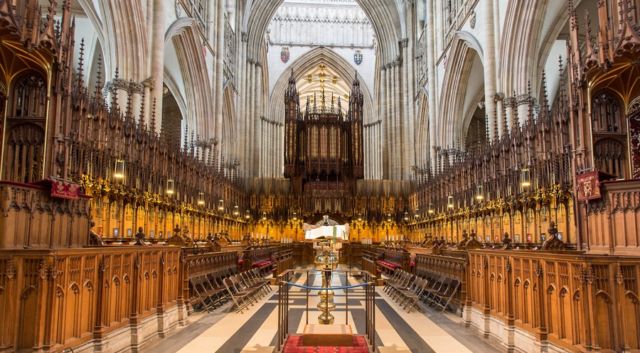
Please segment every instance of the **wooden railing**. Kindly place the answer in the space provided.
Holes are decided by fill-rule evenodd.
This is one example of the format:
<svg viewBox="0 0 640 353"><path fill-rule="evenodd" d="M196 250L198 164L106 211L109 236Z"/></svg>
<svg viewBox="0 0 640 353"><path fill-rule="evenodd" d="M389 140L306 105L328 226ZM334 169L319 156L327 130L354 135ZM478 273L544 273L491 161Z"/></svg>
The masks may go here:
<svg viewBox="0 0 640 353"><path fill-rule="evenodd" d="M22 350L59 352L69 347L87 347L100 344L112 335L126 334L128 338L108 341L113 351L135 349L153 337L161 336L178 323L179 311L178 303L181 299L180 272L180 248L145 247L92 248L55 250L44 250L0 251L0 314L3 318L0 328L0 344L3 350L18 351Z"/></svg>
<svg viewBox="0 0 640 353"><path fill-rule="evenodd" d="M379 278L380 271L379 271L375 262L376 261L366 257L362 257L361 260L361 268L362 270L370 273Z"/></svg>
<svg viewBox="0 0 640 353"><path fill-rule="evenodd" d="M182 295L186 308L191 312L192 308L189 299L194 297L193 288L189 285L189 281L197 277L211 275L221 269L228 269L234 272L238 272L238 253L234 251L220 252L194 253L187 251L190 249L183 249L182 284L183 295Z"/></svg>
<svg viewBox="0 0 640 353"><path fill-rule="evenodd" d="M528 337L534 337L536 344L549 345L575 351L634 351L640 348L640 308L639 303L640 261L636 258L593 255L584 255L574 251L557 253L540 251L470 250L467 293L468 305L467 324L475 326L487 336L496 337L506 345L514 345L513 337L519 338L515 344L521 344ZM506 337L504 332L510 332L511 337Z"/></svg>
<svg viewBox="0 0 640 353"><path fill-rule="evenodd" d="M294 264L293 250L290 248L284 248L274 254L274 278L286 271L293 268L295 263Z"/></svg>
<svg viewBox="0 0 640 353"><path fill-rule="evenodd" d="M457 256L444 255L422 254L416 254L415 261L415 274L421 277L428 278L435 276L440 276L459 281L461 285L460 289L452 299L452 303L456 308L461 308L465 305L467 278L467 262L466 253L463 254L466 256L459 256L459 254L454 254Z"/></svg>

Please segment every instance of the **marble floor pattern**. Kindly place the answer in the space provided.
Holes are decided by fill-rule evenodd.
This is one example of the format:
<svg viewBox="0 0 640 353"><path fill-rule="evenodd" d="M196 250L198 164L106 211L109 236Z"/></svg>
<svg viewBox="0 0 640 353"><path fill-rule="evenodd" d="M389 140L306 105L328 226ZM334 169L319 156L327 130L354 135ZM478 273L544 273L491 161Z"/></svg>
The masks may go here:
<svg viewBox="0 0 640 353"><path fill-rule="evenodd" d="M165 353L177 353L218 352L224 353L273 352L277 327L277 289L273 286L273 291L248 309L241 313L231 312L229 304L209 314L197 314L190 317L192 324L179 330L168 337L142 349L142 352ZM470 330L465 328L461 318L453 314L443 314L427 308L422 312L413 311L408 313L400 307L383 292L382 287L378 287L376 302L376 342L381 352L404 352L437 353L445 352L466 353L492 353L501 351L476 335ZM335 318L335 323L349 323L355 333L363 333L365 328L364 293L362 289L353 289L347 292L336 290L333 298L337 308L331 312ZM312 290L309 296L309 309L307 318L307 297L306 290L293 286L290 293L289 316L289 333L302 332L306 322L315 323L320 312L316 307L320 298ZM306 272L296 276L296 283L321 286L321 275L310 272L308 278ZM334 276L332 286L358 283L358 279L342 275ZM345 318L347 299L349 309Z"/></svg>

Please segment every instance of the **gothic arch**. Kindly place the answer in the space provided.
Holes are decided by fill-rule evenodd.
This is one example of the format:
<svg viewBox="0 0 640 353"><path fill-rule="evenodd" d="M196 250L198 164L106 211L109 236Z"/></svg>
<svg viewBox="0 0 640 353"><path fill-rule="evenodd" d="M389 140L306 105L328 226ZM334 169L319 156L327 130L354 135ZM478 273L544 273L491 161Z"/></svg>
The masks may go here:
<svg viewBox="0 0 640 353"><path fill-rule="evenodd" d="M537 45L537 40L533 40L538 34L535 29L535 26L541 26L540 15L540 10L544 10L544 6L540 6L538 0L518 0L508 2L502 39L501 55L501 68L503 73L510 73L507 75L502 75L502 86L503 90L507 95L511 95L514 91L518 94L523 94L527 92L528 80L538 82L532 79L535 75L535 66L531 65L533 60L533 53Z"/></svg>
<svg viewBox="0 0 640 353"><path fill-rule="evenodd" d="M184 19L179 19L168 28L164 41L170 40L175 48L175 52L182 77L185 99L186 114L183 114L189 128L196 132L201 139L205 139L212 138L214 134L214 127L208 118L213 116L213 101L209 98L212 96L207 67L202 52L199 36L195 28L195 24L192 20Z"/></svg>
<svg viewBox="0 0 640 353"><path fill-rule="evenodd" d="M461 136L464 132L463 129L466 116L464 107L465 99L468 94L469 82L474 64L474 60L477 56L481 65L483 65L482 49L478 41L471 34L464 32L457 32L453 40L447 60L447 65L442 86L440 104L440 121L436 125L439 130L435 134L440 138L431 144L435 146L451 146L455 145L456 141L460 141ZM483 80L484 82L484 73L482 73Z"/></svg>
<svg viewBox="0 0 640 353"><path fill-rule="evenodd" d="M282 101L292 69L294 74L304 72L322 63L333 69L347 82L352 82L355 78L355 73L356 69L352 66L343 58L332 50L324 47L319 47L306 53L293 62L279 77L273 89L269 98L269 119L277 121L284 122L284 105ZM376 120L373 109L373 103L372 96L369 89L364 82L361 81L361 87L364 97L364 123L372 122Z"/></svg>

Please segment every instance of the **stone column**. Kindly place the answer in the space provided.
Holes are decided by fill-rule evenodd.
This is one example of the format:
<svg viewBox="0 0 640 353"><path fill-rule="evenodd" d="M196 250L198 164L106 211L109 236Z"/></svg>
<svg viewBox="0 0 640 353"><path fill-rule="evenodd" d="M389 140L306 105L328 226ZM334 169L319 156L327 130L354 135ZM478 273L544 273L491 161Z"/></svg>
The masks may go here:
<svg viewBox="0 0 640 353"><path fill-rule="evenodd" d="M435 150L433 147L436 141L436 128L435 130L438 109L437 105L436 96L435 59L435 40L434 21L435 1L429 1L428 4L426 42L427 40L427 70L428 97L429 143L428 150L427 152L431 161L435 161Z"/></svg>
<svg viewBox="0 0 640 353"><path fill-rule="evenodd" d="M222 115L223 95L223 72L225 47L224 43L225 13L224 1L217 1L216 28L216 43L215 76L216 80L212 83L215 85L214 96L215 135L220 138L222 137L222 129L223 119ZM224 144L228 146L229 141L223 141Z"/></svg>
<svg viewBox="0 0 640 353"><path fill-rule="evenodd" d="M245 165L249 164L253 155L253 144L252 137L254 118L253 110L254 106L253 94L255 94L254 79L253 81L254 73L254 61L248 57L247 62L246 83L245 90L247 91L246 102L245 104L246 108L245 127L242 142L246 144L245 159ZM245 168L245 174L247 177L251 175L249 168ZM249 48L247 48L248 52Z"/></svg>
<svg viewBox="0 0 640 353"><path fill-rule="evenodd" d="M388 177L390 168L390 136L389 132L390 128L387 115L387 109L386 105L387 99L387 89L386 85L387 81L387 75L388 73L384 65L380 68L381 72L380 74L379 95L380 100L379 107L379 117L384 125L384 141L381 141L382 152L383 160L383 177Z"/></svg>
<svg viewBox="0 0 640 353"><path fill-rule="evenodd" d="M164 0L153 0L153 26L151 52L151 72L152 84L151 93L152 97L151 102L156 101L156 132L160 132L162 121L163 85L164 63L164 48L165 18ZM150 114L148 114L147 124L150 124Z"/></svg>
<svg viewBox="0 0 640 353"><path fill-rule="evenodd" d="M252 130L252 157L250 161L250 165L246 166L246 167L251 169L251 175L256 177L256 172L255 167L259 161L258 156L258 147L256 142L258 138L258 132L256 127L257 123L257 119L259 118L261 110L260 102L260 98L262 93L262 82L261 78L262 74L262 67L257 61L254 67L253 85L256 89L256 93L253 98L253 107Z"/></svg>
<svg viewBox="0 0 640 353"><path fill-rule="evenodd" d="M400 61L396 60L393 64L392 69L393 77L392 81L393 87L393 97L392 95L393 112L392 116L393 120L393 130L395 135L394 148L394 174L393 178L397 179L401 179L402 175L402 142L403 138L402 133L402 121L400 102L401 104L401 82Z"/></svg>
<svg viewBox="0 0 640 353"><path fill-rule="evenodd" d="M237 132L236 136L239 143L237 146L240 160L243 165L247 165L247 155L246 132L248 109L247 102L247 98L249 94L248 89L248 63L246 58L247 54L247 42L248 38L246 33L242 33L241 38L240 49L241 53L238 62L240 73L237 79L239 84L239 91L241 94L239 97L237 110L239 113L237 125ZM243 176L247 176L247 170L243 167Z"/></svg>
<svg viewBox="0 0 640 353"><path fill-rule="evenodd" d="M393 63L387 65L387 99L386 103L387 109L387 120L390 139L388 143L389 153L389 178L392 179L396 178L396 165L397 161L396 144L397 140L395 118L394 120L395 109L394 101L396 96L396 92L394 83L395 79L395 75Z"/></svg>
<svg viewBox="0 0 640 353"><path fill-rule="evenodd" d="M485 1L485 21L486 25L485 32L485 37L486 49L484 52L484 69L485 91L485 107L488 120L489 139L492 140L497 137L498 134L496 116L496 106L494 98L496 93L496 79L495 68L496 64L495 45L495 35L494 12L493 8L494 4L494 1Z"/></svg>

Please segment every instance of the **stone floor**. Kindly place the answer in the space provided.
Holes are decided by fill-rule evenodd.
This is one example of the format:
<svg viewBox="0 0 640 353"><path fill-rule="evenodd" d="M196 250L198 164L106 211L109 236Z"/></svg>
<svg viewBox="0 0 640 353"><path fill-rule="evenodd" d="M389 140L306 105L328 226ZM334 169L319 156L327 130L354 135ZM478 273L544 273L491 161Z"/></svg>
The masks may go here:
<svg viewBox="0 0 640 353"><path fill-rule="evenodd" d="M144 348L141 352L166 353L190 353L205 352L238 353L253 352L262 353L273 352L277 327L277 294L275 290L243 313L234 313L228 305L208 314L197 314L190 317L191 324L168 337ZM422 313L415 311L408 313L397 305L378 287L377 291L376 306L376 340L380 353L404 353L408 352L433 353L447 352L464 353L494 353L500 351L465 327L460 317L451 313L444 314L425 307ZM349 310L345 318L347 294L340 290L336 290L334 298L336 308L333 313L336 323L348 323L355 333L363 333L365 325L364 294L362 290L349 290L348 296ZM293 333L302 331L307 321L306 308L307 295L304 289L292 287L290 294L289 319L289 331ZM318 296L311 292L309 302L308 323L316 323L319 312L316 308ZM334 276L333 286L356 283L356 279L343 276ZM319 286L321 282L320 275L310 273L309 282ZM297 283L304 284L308 280L305 273L297 278Z"/></svg>

